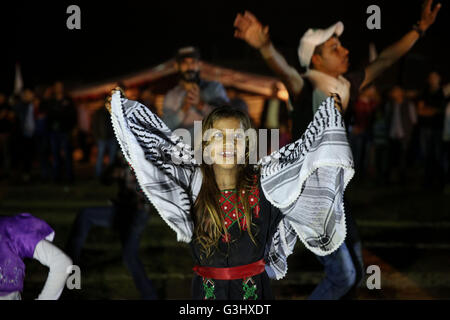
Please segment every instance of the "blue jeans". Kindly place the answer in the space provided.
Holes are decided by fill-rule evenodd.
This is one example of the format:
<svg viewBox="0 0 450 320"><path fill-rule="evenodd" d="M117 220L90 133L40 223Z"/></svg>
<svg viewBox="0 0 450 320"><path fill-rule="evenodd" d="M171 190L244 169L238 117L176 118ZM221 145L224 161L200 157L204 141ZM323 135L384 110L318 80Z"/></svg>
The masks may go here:
<svg viewBox="0 0 450 320"><path fill-rule="evenodd" d="M146 226L149 218L148 212L139 210L135 212L129 212L123 213L131 215L126 224L121 223L120 234L122 245L122 252L124 263L131 274L134 282L143 299L149 300L156 299L156 293L151 282L148 278L144 267L138 255L140 241L140 237ZM81 250L92 226L99 226L107 228L113 227L119 213L117 207L95 207L83 209L78 215L72 228L72 231L67 244L66 251L76 264L80 261Z"/></svg>
<svg viewBox="0 0 450 320"><path fill-rule="evenodd" d="M98 140L98 151L96 164L95 171L96 177L100 177L102 173L103 163L103 159L107 148L109 152L109 165L112 165L114 163L118 149L118 145L115 139L114 138L112 139L102 140Z"/></svg>
<svg viewBox="0 0 450 320"><path fill-rule="evenodd" d="M325 277L317 286L308 298L311 300L336 300L341 298L355 286L359 285L362 279L361 269L363 268L363 261L361 251L361 242L357 242L353 244L353 255L349 250L345 241L339 248L339 249L327 256L316 256L323 265L326 273Z"/></svg>

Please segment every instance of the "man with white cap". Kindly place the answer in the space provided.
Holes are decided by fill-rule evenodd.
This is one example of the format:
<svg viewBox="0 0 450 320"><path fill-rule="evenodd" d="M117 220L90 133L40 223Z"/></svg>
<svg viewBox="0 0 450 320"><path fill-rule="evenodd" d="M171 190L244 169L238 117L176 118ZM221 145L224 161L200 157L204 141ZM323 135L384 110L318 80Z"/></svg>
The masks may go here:
<svg viewBox="0 0 450 320"><path fill-rule="evenodd" d="M268 65L281 79L287 88L294 109L292 113L293 121L292 136L294 140L300 138L321 102L333 93L337 93L340 97L342 102L342 111L345 115L348 108L352 106L353 100L357 98L359 91L369 84L384 71L409 51L416 42L434 22L441 5L437 4L432 11L432 0L425 0L420 20L411 30L398 41L381 52L379 56L364 69L357 72L347 73L349 65L349 51L341 45L338 37L342 34L344 27L342 22L338 22L326 29L310 29L301 37L298 53L301 66L308 70L302 76L294 67L290 66L284 58L274 47L270 39L268 26L263 26L252 13L247 11L243 14L238 14L234 22L235 30L235 37L245 40L251 46L259 50ZM346 203L346 217L348 230L346 242L336 251L328 256L318 257L325 268L326 276L311 294L310 299L340 299L362 280L363 271L360 241L356 231L356 227L350 214Z"/></svg>

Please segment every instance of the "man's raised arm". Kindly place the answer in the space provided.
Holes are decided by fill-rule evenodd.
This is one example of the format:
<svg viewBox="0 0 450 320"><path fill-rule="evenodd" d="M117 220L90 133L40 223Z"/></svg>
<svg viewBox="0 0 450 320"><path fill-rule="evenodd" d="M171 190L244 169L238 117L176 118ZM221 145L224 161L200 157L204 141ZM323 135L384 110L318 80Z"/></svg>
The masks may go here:
<svg viewBox="0 0 450 320"><path fill-rule="evenodd" d="M280 78L291 94L298 96L303 88L303 80L297 70L288 64L284 57L276 50L270 40L268 26L263 26L252 13L245 11L244 15L238 13L234 22L235 30L234 36L245 41L254 48L259 50L268 65Z"/></svg>
<svg viewBox="0 0 450 320"><path fill-rule="evenodd" d="M369 84L388 68L409 51L419 38L435 21L437 14L441 7L440 2L431 10L433 0L425 0L422 10L421 18L414 28L405 35L398 41L382 51L376 60L366 67L365 72L365 78L359 89L361 89Z"/></svg>

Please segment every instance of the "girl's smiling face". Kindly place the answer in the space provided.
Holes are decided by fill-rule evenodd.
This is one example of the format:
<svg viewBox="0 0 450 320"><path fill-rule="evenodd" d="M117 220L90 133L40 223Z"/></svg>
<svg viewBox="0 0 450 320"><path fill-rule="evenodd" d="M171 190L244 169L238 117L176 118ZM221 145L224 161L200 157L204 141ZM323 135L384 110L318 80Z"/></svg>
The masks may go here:
<svg viewBox="0 0 450 320"><path fill-rule="evenodd" d="M239 119L230 117L231 118L221 118L213 122L213 128L208 130L205 133L204 139L207 144L204 151L205 162L224 169L233 169L238 164L245 164L245 156L246 140L244 128L240 120Z"/></svg>

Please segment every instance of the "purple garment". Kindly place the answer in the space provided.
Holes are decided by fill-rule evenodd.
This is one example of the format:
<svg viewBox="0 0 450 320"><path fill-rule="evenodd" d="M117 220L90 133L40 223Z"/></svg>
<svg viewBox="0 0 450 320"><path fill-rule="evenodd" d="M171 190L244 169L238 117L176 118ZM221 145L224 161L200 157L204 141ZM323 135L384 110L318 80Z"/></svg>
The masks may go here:
<svg viewBox="0 0 450 320"><path fill-rule="evenodd" d="M28 213L23 213L13 216L0 217L0 296L5 295L17 291L22 291L25 272L25 265L23 261L24 258L33 258L34 251L37 244L55 231L44 221L35 217Z"/></svg>

